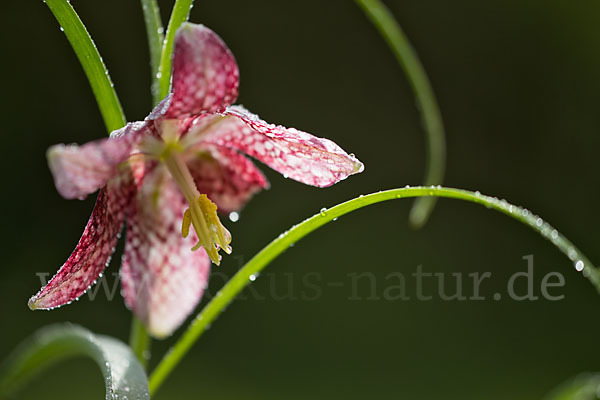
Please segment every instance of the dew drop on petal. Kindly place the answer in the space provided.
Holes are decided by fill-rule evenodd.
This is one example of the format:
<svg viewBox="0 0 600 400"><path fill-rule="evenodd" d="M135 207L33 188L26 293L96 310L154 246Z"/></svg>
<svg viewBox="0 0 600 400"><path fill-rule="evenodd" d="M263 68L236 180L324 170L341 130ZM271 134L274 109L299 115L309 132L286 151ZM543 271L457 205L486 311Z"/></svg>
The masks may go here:
<svg viewBox="0 0 600 400"><path fill-rule="evenodd" d="M578 260L575 264L575 269L578 271L582 271L584 268L584 264L582 260Z"/></svg>
<svg viewBox="0 0 600 400"><path fill-rule="evenodd" d="M240 216L238 212L232 212L229 214L229 218L231 222L237 222L239 220Z"/></svg>

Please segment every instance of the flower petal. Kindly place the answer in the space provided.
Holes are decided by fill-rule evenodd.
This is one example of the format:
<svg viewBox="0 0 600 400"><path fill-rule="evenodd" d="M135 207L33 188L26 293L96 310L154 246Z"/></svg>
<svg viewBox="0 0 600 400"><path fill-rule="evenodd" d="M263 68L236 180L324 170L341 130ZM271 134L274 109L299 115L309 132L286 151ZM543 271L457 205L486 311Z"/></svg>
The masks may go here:
<svg viewBox="0 0 600 400"><path fill-rule="evenodd" d="M163 165L149 165L145 167L152 171L145 174L144 180L139 186L136 200L132 202L128 215L127 237L121 272L122 286L126 304L147 327L150 334L158 338L169 336L187 317L194 309L200 300L207 283L210 265L210 261L203 248L196 251L190 250L197 242L195 233L191 232L185 240L181 234L181 225L184 212L187 207L185 200Z"/></svg>
<svg viewBox="0 0 600 400"><path fill-rule="evenodd" d="M227 213L240 210L245 204L256 192L269 186L267 180L257 167L245 156L234 150L224 147L207 145L196 148L193 156L187 163L196 183L198 189L201 193L205 193L211 200L217 204L219 211Z"/></svg>
<svg viewBox="0 0 600 400"><path fill-rule="evenodd" d="M205 143L209 143L230 148L241 151L259 160L285 176L306 184L321 187L329 186L353 174L362 172L364 168L362 163L352 154L348 154L335 143L327 139L316 137L308 133L292 128L287 128L266 123L242 107L238 106L228 107L221 121L212 125L201 140Z"/></svg>
<svg viewBox="0 0 600 400"><path fill-rule="evenodd" d="M205 26L186 23L177 31L173 59L172 95L164 117L170 119L175 119L207 112L218 112L222 111L236 100L238 95L239 73L236 62L232 54L222 39L211 30Z"/></svg>
<svg viewBox="0 0 600 400"><path fill-rule="evenodd" d="M72 254L46 286L30 299L28 304L31 309L49 309L66 304L78 298L92 285L107 265L116 243L124 220L126 207L133 193L129 170L125 170L114 178L109 181L106 187L99 192L95 207L78 244Z"/></svg>
<svg viewBox="0 0 600 400"><path fill-rule="evenodd" d="M70 145L61 144L50 147L47 153L50 169L54 177L56 188L61 195L68 199L78 198L82 199L105 185L107 181L117 173L118 166L129 157L134 147L147 129L147 124L143 122L129 123L123 128L112 133L110 138L96 140L80 146L74 144Z"/></svg>

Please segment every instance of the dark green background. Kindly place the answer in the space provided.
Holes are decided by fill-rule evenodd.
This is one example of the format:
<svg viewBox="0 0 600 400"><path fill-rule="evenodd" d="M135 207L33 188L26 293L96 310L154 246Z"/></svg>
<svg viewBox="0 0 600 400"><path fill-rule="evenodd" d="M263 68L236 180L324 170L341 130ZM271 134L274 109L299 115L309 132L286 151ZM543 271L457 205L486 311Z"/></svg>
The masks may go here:
<svg viewBox="0 0 600 400"><path fill-rule="evenodd" d="M156 399L362 399L366 398L449 399L537 399L560 382L580 372L598 370L598 294L563 255L528 228L504 216L472 204L442 199L425 230L414 232L406 226L411 199L365 208L317 231L278 258L252 286L265 300L252 299L252 292L228 308L164 384ZM538 212L598 262L598 148L600 144L600 5L597 1L503 0L408 0L387 2L418 51L434 86L447 128L448 162L446 185L500 196ZM236 55L242 75L240 102L266 119L330 138L365 162L365 172L326 190L305 187L266 170L273 188L255 197L236 224L226 221L234 236L235 257L227 257L218 271L230 275L277 234L323 208L371 191L420 183L425 165L424 138L411 89L387 47L353 2L340 0L284 1L197 1L190 20L217 30ZM98 332L127 339L130 317L119 295L110 303L101 294L93 303L86 299L52 312L30 312L26 299L40 287L36 272L54 272L72 250L91 211L94 196L82 202L64 200L56 193L45 160L45 149L56 142L85 142L106 134L85 76L51 13L41 1L8 1L3 4L1 80L3 209L0 358L5 356L21 339L39 327L57 321L74 321ZM148 55L140 7L137 1L72 1L93 36L107 64L129 119L142 119L150 110ZM400 271L409 276L420 264L428 272L493 273L481 290L487 301L351 301L348 274L369 271L376 277L378 294L384 290L388 273ZM103 399L103 383L92 361L78 360L58 365L21 393L19 398ZM526 269L522 256L534 254L536 289L545 273L563 272L566 282L563 301L493 301L492 293L505 291L510 274ZM315 301L274 300L269 291L288 291L288 277L301 291L302 279L309 272L321 274L321 297ZM154 345L155 363L172 339ZM118 272L118 256L106 273ZM343 287L327 287L326 282L345 282ZM162 1L164 15L172 2ZM214 279L211 292L223 281Z"/></svg>

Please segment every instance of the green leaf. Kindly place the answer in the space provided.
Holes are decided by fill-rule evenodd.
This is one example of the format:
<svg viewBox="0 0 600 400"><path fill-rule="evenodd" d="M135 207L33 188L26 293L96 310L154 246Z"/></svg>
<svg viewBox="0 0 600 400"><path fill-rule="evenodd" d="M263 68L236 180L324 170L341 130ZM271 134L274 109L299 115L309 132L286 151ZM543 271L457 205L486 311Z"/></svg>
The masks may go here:
<svg viewBox="0 0 600 400"><path fill-rule="evenodd" d="M174 44L175 35L177 30L183 23L187 21L190 12L193 5L193 0L176 0L172 12L168 25L161 56L159 71L157 76L159 80L159 98L161 99L168 95L171 81L172 55Z"/></svg>
<svg viewBox="0 0 600 400"><path fill-rule="evenodd" d="M599 398L600 390L600 374L584 373L568 381L557 388L544 398L544 400L595 400Z"/></svg>
<svg viewBox="0 0 600 400"><path fill-rule="evenodd" d="M78 58L90 83L106 126L107 130L111 132L120 128L126 124L126 119L107 70L94 43L84 25L69 2L65 0L44 0L61 26Z"/></svg>
<svg viewBox="0 0 600 400"><path fill-rule="evenodd" d="M84 328L69 324L58 324L43 328L16 348L0 368L0 397L4 397L13 392L44 369L60 361L77 356L84 356L92 358L99 367L105 380L107 400L128 399L150 399L148 388L148 382L144 370L128 346L116 339L101 335L96 335ZM88 398L82 392L81 398Z"/></svg>
<svg viewBox="0 0 600 400"><path fill-rule="evenodd" d="M425 186L442 184L445 172L446 149L444 128L440 110L430 83L424 68L404 32L387 7L379 0L355 0L386 41L403 69L415 95L422 118L423 127L425 131L428 149L428 157L424 182ZM436 199L432 197L418 198L410 212L409 223L415 228L420 228L425 224L434 207Z"/></svg>
<svg viewBox="0 0 600 400"><path fill-rule="evenodd" d="M308 234L330 222L346 214L366 206L395 199L422 197L437 197L452 198L482 205L500 212L528 226L548 240L560 251L568 257L576 268L582 272L583 276L589 279L600 293L600 271L566 238L541 218L528 210L497 198L483 195L477 192L433 186L431 187L408 187L383 191L359 197L337 205L329 209L325 209L288 230L270 243L245 264L205 307L158 365L151 375L149 382L151 393L155 393L165 379L211 323L253 279L251 278L261 271L275 258Z"/></svg>
<svg viewBox="0 0 600 400"><path fill-rule="evenodd" d="M161 19L159 6L156 0L141 0L142 9L143 11L147 34L147 39L149 47L151 72L152 84L151 88L153 99L153 105L158 104L161 99L159 85L160 83L159 76L160 65L164 40L164 30Z"/></svg>

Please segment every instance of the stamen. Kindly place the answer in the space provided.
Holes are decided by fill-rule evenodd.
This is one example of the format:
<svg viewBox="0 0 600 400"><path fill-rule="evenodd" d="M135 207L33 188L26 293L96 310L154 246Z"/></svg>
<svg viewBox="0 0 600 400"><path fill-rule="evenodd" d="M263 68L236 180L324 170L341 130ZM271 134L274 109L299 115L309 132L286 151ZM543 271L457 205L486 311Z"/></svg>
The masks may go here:
<svg viewBox="0 0 600 400"><path fill-rule="evenodd" d="M218 252L222 248L226 253L230 254L232 250L229 245L231 241L231 236L227 229L222 225L217 214L217 206L204 194L200 194L196 187L195 183L178 149L178 146L167 146L161 157L180 189L189 204L189 208L185 211L182 222L182 235L185 239L189 234L190 226L193 226L199 241L191 250L196 250L203 247L214 264L219 265L221 257Z"/></svg>

